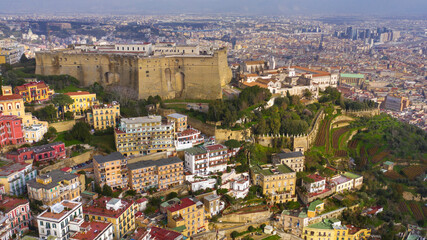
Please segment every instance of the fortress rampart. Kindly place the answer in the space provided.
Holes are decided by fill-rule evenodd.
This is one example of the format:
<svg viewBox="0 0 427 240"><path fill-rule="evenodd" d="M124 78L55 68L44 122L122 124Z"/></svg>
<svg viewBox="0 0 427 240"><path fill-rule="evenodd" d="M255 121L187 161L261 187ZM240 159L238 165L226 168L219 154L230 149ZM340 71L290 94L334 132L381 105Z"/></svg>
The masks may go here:
<svg viewBox="0 0 427 240"><path fill-rule="evenodd" d="M78 50L68 50L59 51L49 51L36 53L36 74L45 75L57 75L68 74L78 79L84 87L97 82L104 86L117 85L128 87L137 90L139 99L146 98L151 95L153 96L158 95L165 99L217 99L222 97L222 93L221 88L231 80L232 74L227 62L227 54L226 49L221 49L216 51L211 55L183 55L161 56L140 57L136 55L114 54L108 53L91 53Z"/></svg>

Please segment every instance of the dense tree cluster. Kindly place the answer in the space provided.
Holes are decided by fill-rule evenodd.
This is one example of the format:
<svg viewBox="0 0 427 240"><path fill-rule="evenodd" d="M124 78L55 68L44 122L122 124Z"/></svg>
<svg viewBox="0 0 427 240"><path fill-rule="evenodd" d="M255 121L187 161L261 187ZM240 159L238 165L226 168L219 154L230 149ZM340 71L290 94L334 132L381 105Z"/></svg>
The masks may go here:
<svg viewBox="0 0 427 240"><path fill-rule="evenodd" d="M213 121L222 121L224 126L228 127L233 126L238 119L244 115L244 111L250 107L251 107L263 104L270 99L271 93L266 89L261 88L257 86L245 88L241 93L238 98L229 100L218 100L214 101L209 104L209 111L207 116L208 120Z"/></svg>
<svg viewBox="0 0 427 240"><path fill-rule="evenodd" d="M89 143L91 139L92 136L90 132L91 130L91 128L89 124L84 122L77 122L70 131L68 131L65 135L65 140L78 140L85 143Z"/></svg>
<svg viewBox="0 0 427 240"><path fill-rule="evenodd" d="M257 123L253 129L255 134L259 135L268 134L282 134L297 135L306 133L315 116L315 113L321 108L320 104L316 103L305 106L301 103L298 96L290 96L289 93L287 97L276 98L274 104L271 108L256 112L255 117ZM282 140L278 145L283 145Z"/></svg>

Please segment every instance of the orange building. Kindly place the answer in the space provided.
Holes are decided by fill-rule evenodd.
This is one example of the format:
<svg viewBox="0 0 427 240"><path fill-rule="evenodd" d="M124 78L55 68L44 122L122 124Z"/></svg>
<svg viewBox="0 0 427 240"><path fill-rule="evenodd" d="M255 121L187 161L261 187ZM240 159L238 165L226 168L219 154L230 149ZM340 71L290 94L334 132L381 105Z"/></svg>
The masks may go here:
<svg viewBox="0 0 427 240"><path fill-rule="evenodd" d="M93 157L93 164L94 170L95 180L101 187L105 184L109 186L114 189L121 188L126 188L128 183L127 180L127 160L122 154L118 152L114 152L106 156L98 155Z"/></svg>
<svg viewBox="0 0 427 240"><path fill-rule="evenodd" d="M28 103L32 102L41 101L46 101L50 99L53 95L54 94L54 90L49 88L49 86L43 82L32 82L19 86L15 87L14 92L22 97L24 101Z"/></svg>

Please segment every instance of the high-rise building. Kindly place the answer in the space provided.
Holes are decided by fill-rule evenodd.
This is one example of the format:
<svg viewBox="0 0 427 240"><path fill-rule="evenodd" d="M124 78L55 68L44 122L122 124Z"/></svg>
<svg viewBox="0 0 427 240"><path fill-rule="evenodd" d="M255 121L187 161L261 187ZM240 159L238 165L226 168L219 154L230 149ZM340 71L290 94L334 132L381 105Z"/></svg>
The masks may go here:
<svg viewBox="0 0 427 240"><path fill-rule="evenodd" d="M134 163L128 164L128 174L129 180L128 180L130 188L138 192L147 191L151 188L160 189L166 189L175 186L183 184L184 180L183 161L177 157L171 157L173 158L168 158L157 160L140 161Z"/></svg>
<svg viewBox="0 0 427 240"><path fill-rule="evenodd" d="M167 151L174 151L174 122L163 121L161 116L151 116L132 118L122 118L120 124L119 128L115 129L115 135L116 149L125 156L138 155L144 155L152 153Z"/></svg>
<svg viewBox="0 0 427 240"><path fill-rule="evenodd" d="M99 155L93 156L93 163L95 179L96 183L102 186L106 184L114 189L121 188L121 189L126 188L128 184L127 169L127 160L122 154L118 152L114 152L106 156Z"/></svg>

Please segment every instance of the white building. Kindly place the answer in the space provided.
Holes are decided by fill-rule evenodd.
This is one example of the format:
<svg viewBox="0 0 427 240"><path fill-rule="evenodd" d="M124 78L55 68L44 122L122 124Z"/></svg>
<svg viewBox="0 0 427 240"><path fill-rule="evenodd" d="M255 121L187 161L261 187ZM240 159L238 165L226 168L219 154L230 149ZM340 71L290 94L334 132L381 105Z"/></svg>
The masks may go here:
<svg viewBox="0 0 427 240"><path fill-rule="evenodd" d="M175 147L177 151L180 151L186 149L191 148L197 145L204 143L204 139L201 135L201 132L196 129L190 128L176 134Z"/></svg>
<svg viewBox="0 0 427 240"><path fill-rule="evenodd" d="M309 193L314 193L321 192L325 190L326 180L325 178L317 174L311 174L302 179L302 184L306 189Z"/></svg>
<svg viewBox="0 0 427 240"><path fill-rule="evenodd" d="M330 185L335 188L335 191L338 192L350 191L353 187L353 180L348 178L341 175L335 177L330 180Z"/></svg>
<svg viewBox="0 0 427 240"><path fill-rule="evenodd" d="M39 237L47 239L50 236L56 237L56 239L68 239L72 236L72 232L80 232L80 226L84 223L83 216L82 204L83 203L65 200L52 206L48 209L43 212L37 217L37 221L39 233Z"/></svg>
<svg viewBox="0 0 427 240"><path fill-rule="evenodd" d="M196 147L185 150L185 168L193 174L205 175L218 172L222 172L226 171L227 167L227 163L229 159L228 150L226 146L219 144L215 144L215 145Z"/></svg>
<svg viewBox="0 0 427 240"><path fill-rule="evenodd" d="M73 240L85 240L89 239L94 240L113 240L113 224L109 222L103 222L93 221L87 222L85 221L80 227L79 231L74 234L71 238L68 239Z"/></svg>
<svg viewBox="0 0 427 240"><path fill-rule="evenodd" d="M25 140L30 143L34 143L39 141L42 140L44 135L47 131L47 126L46 126L42 124L33 124L32 126L26 127L23 128L25 136Z"/></svg>
<svg viewBox="0 0 427 240"><path fill-rule="evenodd" d="M191 182L191 190L194 191L202 190L211 188L215 188L215 184L217 183L217 180L212 178L207 178L209 179L194 180L194 182Z"/></svg>
<svg viewBox="0 0 427 240"><path fill-rule="evenodd" d="M236 174L235 170L234 169L229 173L223 174L222 179L222 184L220 188L227 189L229 190L228 194L236 198L242 198L246 197L249 191L250 185L250 180L249 175L248 173Z"/></svg>

